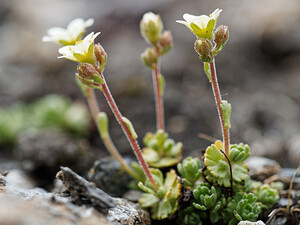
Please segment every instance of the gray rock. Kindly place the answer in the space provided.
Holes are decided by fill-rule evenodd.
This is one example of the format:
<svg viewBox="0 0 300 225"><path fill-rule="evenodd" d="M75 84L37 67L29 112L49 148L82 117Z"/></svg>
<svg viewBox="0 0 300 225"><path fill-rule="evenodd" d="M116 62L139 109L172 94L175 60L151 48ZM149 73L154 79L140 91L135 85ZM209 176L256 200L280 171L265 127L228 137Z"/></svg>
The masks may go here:
<svg viewBox="0 0 300 225"><path fill-rule="evenodd" d="M256 222L245 221L241 221L237 224L240 225L265 225L265 222L264 224L261 220Z"/></svg>
<svg viewBox="0 0 300 225"><path fill-rule="evenodd" d="M249 174L251 177L252 178L257 180L261 180L261 181L279 172L280 168L280 165L274 160L269 159L264 157L253 156L246 160L246 164L248 165L249 170Z"/></svg>

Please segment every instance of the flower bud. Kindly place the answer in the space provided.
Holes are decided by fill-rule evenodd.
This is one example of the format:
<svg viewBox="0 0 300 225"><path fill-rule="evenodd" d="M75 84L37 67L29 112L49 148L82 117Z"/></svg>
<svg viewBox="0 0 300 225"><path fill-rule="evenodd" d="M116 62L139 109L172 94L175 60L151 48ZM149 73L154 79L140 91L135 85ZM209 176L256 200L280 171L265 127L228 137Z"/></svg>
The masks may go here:
<svg viewBox="0 0 300 225"><path fill-rule="evenodd" d="M216 30L214 36L214 42L218 45L225 45L229 37L229 31L228 26L226 26L220 25Z"/></svg>
<svg viewBox="0 0 300 225"><path fill-rule="evenodd" d="M99 43L94 46L94 53L98 62L100 66L100 71L103 72L105 68L107 60L107 55L104 49L101 45L101 43L100 45Z"/></svg>
<svg viewBox="0 0 300 225"><path fill-rule="evenodd" d="M207 39L201 38L200 38L196 40L194 46L195 51L200 55L200 59L205 62L210 62L212 58L212 46L213 48L211 41Z"/></svg>
<svg viewBox="0 0 300 225"><path fill-rule="evenodd" d="M94 75L99 75L99 74L96 70L91 64L87 63L82 63L81 65L77 67L78 75L83 78L86 79L93 79Z"/></svg>
<svg viewBox="0 0 300 225"><path fill-rule="evenodd" d="M172 35L170 31L164 31L159 41L161 48L162 46L162 51L161 53L162 55L168 52L172 49L173 45L173 40Z"/></svg>
<svg viewBox="0 0 300 225"><path fill-rule="evenodd" d="M157 64L157 61L158 59L156 51L152 48L147 48L141 55L141 57L146 66L147 66L152 69L154 69Z"/></svg>
<svg viewBox="0 0 300 225"><path fill-rule="evenodd" d="M159 15L155 14L151 12L147 12L149 13L144 14L143 18L140 23L140 31L145 40L149 43L155 44L159 41L163 28L163 24Z"/></svg>

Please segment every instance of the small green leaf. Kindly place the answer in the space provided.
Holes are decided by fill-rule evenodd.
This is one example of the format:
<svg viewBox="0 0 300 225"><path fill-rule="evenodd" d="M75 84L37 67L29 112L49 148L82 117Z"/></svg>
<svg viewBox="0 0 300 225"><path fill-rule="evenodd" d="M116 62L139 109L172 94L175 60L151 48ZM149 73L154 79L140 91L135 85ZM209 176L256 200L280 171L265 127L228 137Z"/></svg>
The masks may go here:
<svg viewBox="0 0 300 225"><path fill-rule="evenodd" d="M231 112L231 104L226 101L227 100L222 100L221 103L221 109L222 111L224 124L225 128L229 129L231 126L230 120Z"/></svg>
<svg viewBox="0 0 300 225"><path fill-rule="evenodd" d="M205 73L209 81L210 83L211 81L211 75L210 64L206 62L204 62L204 67Z"/></svg>
<svg viewBox="0 0 300 225"><path fill-rule="evenodd" d="M107 138L109 134L108 133L108 118L105 112L100 112L99 114L98 112L97 120L97 124L99 131L100 134L102 139L106 139Z"/></svg>
<svg viewBox="0 0 300 225"><path fill-rule="evenodd" d="M104 84L104 82L102 78L97 74L95 74L94 76L93 74L93 79L96 83L100 85Z"/></svg>
<svg viewBox="0 0 300 225"><path fill-rule="evenodd" d="M133 139L137 139L138 136L137 135L132 124L130 120L125 117L122 117L122 119L125 124L129 130L131 135Z"/></svg>
<svg viewBox="0 0 300 225"><path fill-rule="evenodd" d="M164 94L165 88L165 79L163 75L161 74L160 73L158 77L159 85L159 89L161 98Z"/></svg>

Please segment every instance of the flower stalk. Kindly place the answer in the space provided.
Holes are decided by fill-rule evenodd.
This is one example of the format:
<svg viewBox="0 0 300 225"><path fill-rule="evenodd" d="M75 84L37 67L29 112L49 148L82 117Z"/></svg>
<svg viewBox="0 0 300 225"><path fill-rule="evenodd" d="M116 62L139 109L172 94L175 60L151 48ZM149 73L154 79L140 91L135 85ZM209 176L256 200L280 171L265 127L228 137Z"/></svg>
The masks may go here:
<svg viewBox="0 0 300 225"><path fill-rule="evenodd" d="M105 128L106 131L101 130L99 122L99 117L100 109L96 99L95 93L93 89L93 88L85 86L86 87L85 91L85 95L87 99L89 108L93 119L96 124L99 131L99 133L104 144L109 153L119 162L122 167L129 175L135 179L139 180L137 175L134 171L124 160L117 149L112 141L108 131L108 128ZM107 125L108 127L108 121L107 123L106 127ZM104 112L105 116L107 115Z"/></svg>
<svg viewBox="0 0 300 225"><path fill-rule="evenodd" d="M156 116L157 130L162 129L160 130L165 130L164 114L163 97L163 93L161 93L161 90L159 80L160 68L159 66L160 62L159 57L158 57L156 66L152 70L153 87L154 91L155 98L156 112Z"/></svg>
<svg viewBox="0 0 300 225"><path fill-rule="evenodd" d="M123 120L123 117L116 104L107 85L104 77L102 73L99 69L99 68L95 67L100 75L100 76L104 82L101 86L104 95L112 111L125 134L137 158L139 162L142 167L145 174L148 178L154 189L156 191L158 190L158 186L153 177L146 162L143 157L142 154L141 150L137 141L132 135L131 131L130 130Z"/></svg>
<svg viewBox="0 0 300 225"><path fill-rule="evenodd" d="M224 147L224 151L227 156L229 155L229 143L230 141L229 128L224 125L224 119L223 113L221 107L222 98L221 95L218 82L215 66L215 61L213 58L213 62L210 63L209 66L210 64L211 83L215 101L216 103L218 113L222 131L222 135Z"/></svg>

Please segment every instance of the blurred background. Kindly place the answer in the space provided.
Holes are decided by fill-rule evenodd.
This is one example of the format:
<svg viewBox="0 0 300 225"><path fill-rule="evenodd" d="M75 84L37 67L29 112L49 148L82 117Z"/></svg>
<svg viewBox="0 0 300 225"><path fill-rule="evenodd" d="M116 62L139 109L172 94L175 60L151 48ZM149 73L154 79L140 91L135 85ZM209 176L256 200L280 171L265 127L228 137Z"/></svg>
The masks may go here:
<svg viewBox="0 0 300 225"><path fill-rule="evenodd" d="M10 108L21 102L32 105L38 99L49 94L57 94L66 96L82 106L85 101L74 81L76 63L62 59L57 59L59 45L40 42L49 27L57 26L65 28L70 21L79 17L85 19L94 18L96 23L86 31L102 32L95 41L101 43L108 55L108 63L104 74L123 115L131 120L139 136L139 141L142 146L142 138L147 131L155 132L155 113L151 73L140 60L140 55L148 46L141 36L139 30L139 22L145 12L151 11L160 14L166 29L172 31L174 42L174 49L162 59L162 74L166 77L165 110L166 128L171 138L184 143L184 155L192 154L197 155L211 143L199 138L197 134L202 133L220 139L221 135L217 113L210 85L203 71L203 66L193 48L195 37L186 27L175 22L185 13L197 15L210 14L217 8L223 9L218 21L218 25L228 25L230 32L230 38L224 50L216 59L217 72L223 98L232 104L232 118L231 143L246 142L252 147L252 155L266 156L275 159L284 167L294 167L298 165L300 158L300 0L294 0L217 0L213 1L195 0L122 0L54 0L50 1L30 0L0 0L0 103L2 119L9 124L2 127L2 135L7 134L7 127L14 127L17 119L4 119ZM22 162L25 169L37 166L31 161L34 155L45 160L40 164L45 164L56 153L61 146L70 146L69 151L78 151L76 145L92 154L93 160L107 154L93 124L87 121L89 117L80 109L85 120L80 122L90 131L83 134L75 129L68 127L75 136L61 140L61 136L48 132L39 132L34 135L27 133L33 130L18 132L10 143L1 145L2 168L7 169L4 159L17 156ZM128 143L110 111L102 93L98 92L97 96L101 109L109 114L111 137L122 154L133 155ZM48 155L41 156L36 153L59 140L60 141ZM38 116L30 111L25 120L35 121ZM74 116L79 110L73 110L67 115Z"/></svg>

